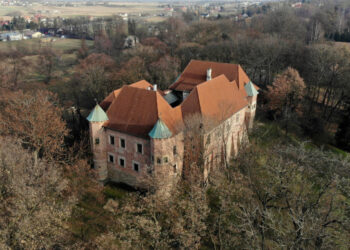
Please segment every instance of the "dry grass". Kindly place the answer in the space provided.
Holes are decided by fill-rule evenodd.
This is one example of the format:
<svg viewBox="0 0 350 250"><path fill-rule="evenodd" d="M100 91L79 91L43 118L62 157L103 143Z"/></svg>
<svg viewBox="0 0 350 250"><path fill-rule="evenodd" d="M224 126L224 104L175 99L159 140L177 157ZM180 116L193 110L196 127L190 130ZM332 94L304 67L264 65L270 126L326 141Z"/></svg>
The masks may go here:
<svg viewBox="0 0 350 250"><path fill-rule="evenodd" d="M335 46L340 48L344 48L350 52L350 43L344 42L334 42Z"/></svg>
<svg viewBox="0 0 350 250"><path fill-rule="evenodd" d="M40 46L52 46L53 49L58 50L62 52L65 52L74 49L79 49L81 45L81 41L78 39L65 39L55 38L56 40L52 42L39 42L44 40L40 39L32 39L19 41L1 42L0 43L0 51L4 51L9 49L12 48L20 47L35 50L40 48ZM89 46L93 45L93 41L86 41L87 46Z"/></svg>
<svg viewBox="0 0 350 250"><path fill-rule="evenodd" d="M22 15L26 15L30 16L39 13L43 15L51 17L58 16L64 17L83 16L109 16L118 14L123 13L127 13L137 15L140 13L147 13L151 14L163 10L163 8L158 7L158 3L151 3L121 2L116 3L111 3L110 6L91 6L79 5L75 7L69 7L47 6L42 5L37 3L32 6L28 7L12 6L1 6L0 11L0 16L3 17L12 12L21 12Z"/></svg>

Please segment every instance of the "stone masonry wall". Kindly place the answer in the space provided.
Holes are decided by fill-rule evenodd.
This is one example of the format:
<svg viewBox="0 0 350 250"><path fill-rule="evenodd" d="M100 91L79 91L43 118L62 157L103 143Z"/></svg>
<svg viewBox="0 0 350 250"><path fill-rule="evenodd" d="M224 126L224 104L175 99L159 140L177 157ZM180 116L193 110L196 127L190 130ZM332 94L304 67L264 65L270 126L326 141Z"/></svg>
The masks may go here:
<svg viewBox="0 0 350 250"><path fill-rule="evenodd" d="M114 162L108 161L108 172L109 180L116 182L120 182L128 184L128 185L137 187L141 185L140 180L147 174L147 170L150 166L151 162L150 140L125 134L119 132L106 129L105 134L106 139L107 143L106 144L107 160L110 154L114 156ZM143 153L137 153L137 143L142 144ZM134 171L133 163L138 163L139 167L138 171ZM121 148L121 139L125 139L125 148ZM119 160L120 158L124 159L125 167L121 166ZM111 144L110 137L111 135L114 136L114 145Z"/></svg>
<svg viewBox="0 0 350 250"><path fill-rule="evenodd" d="M183 133L180 133L170 138L164 139L152 139L151 147L152 155L153 169L154 167L155 174L160 174L166 178L168 177L173 178L177 176L181 176L183 164L184 147L183 142Z"/></svg>
<svg viewBox="0 0 350 250"><path fill-rule="evenodd" d="M213 129L206 134L204 138L205 151L204 158L205 165L204 170L204 178L206 179L212 167L218 164L223 160L229 161L230 158L238 153L238 148L240 143L246 136L245 116L246 112L246 108L243 108L218 126Z"/></svg>
<svg viewBox="0 0 350 250"><path fill-rule="evenodd" d="M91 122L89 123L90 135L90 143L93 154L94 167L97 169L99 181L105 181L108 177L107 163L106 144L104 129L102 126L104 122Z"/></svg>

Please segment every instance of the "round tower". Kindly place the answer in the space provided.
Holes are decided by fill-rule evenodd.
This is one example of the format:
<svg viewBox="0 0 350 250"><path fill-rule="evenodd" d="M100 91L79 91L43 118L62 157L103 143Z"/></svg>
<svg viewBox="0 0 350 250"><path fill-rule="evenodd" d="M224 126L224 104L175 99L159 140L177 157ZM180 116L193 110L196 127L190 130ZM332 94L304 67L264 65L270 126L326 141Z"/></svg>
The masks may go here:
<svg viewBox="0 0 350 250"><path fill-rule="evenodd" d="M99 180L103 182L107 180L108 176L107 161L106 140L107 140L103 125L108 120L108 116L100 106L97 103L96 105L87 118L89 122L89 129L91 149L93 154L93 160L94 168L98 170Z"/></svg>
<svg viewBox="0 0 350 250"><path fill-rule="evenodd" d="M176 146L176 139L170 130L160 117L149 134L151 141L151 149L152 165L151 167L154 174L160 180L161 189L166 192L168 192L175 180L176 173L177 163L175 155L179 149Z"/></svg>

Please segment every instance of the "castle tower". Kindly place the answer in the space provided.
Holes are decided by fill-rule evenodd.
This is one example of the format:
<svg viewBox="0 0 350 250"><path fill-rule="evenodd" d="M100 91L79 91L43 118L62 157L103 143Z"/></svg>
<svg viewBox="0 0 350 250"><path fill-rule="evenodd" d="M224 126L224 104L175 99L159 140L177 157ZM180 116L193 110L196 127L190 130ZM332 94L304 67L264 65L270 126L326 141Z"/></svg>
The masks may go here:
<svg viewBox="0 0 350 250"><path fill-rule="evenodd" d="M255 117L257 102L257 96L259 92L256 89L252 82L250 80L244 87L248 95L247 100L249 104L248 108L246 109L245 116L245 120L247 128L250 129L253 127L253 122Z"/></svg>
<svg viewBox="0 0 350 250"><path fill-rule="evenodd" d="M93 158L94 166L98 171L100 181L105 181L108 176L107 161L106 142L107 138L106 137L103 126L104 122L109 120L108 119L107 115L104 111L97 103L96 105L87 118L89 122L90 143L93 154Z"/></svg>
<svg viewBox="0 0 350 250"><path fill-rule="evenodd" d="M176 179L174 178L177 174L181 166L182 169L182 165L179 163L177 155L179 150L179 146L177 143L178 137L173 135L172 133L165 123L159 118L153 128L149 133L151 140L151 149L153 169L154 173L157 177L162 179L163 185L161 188L164 191L169 190Z"/></svg>

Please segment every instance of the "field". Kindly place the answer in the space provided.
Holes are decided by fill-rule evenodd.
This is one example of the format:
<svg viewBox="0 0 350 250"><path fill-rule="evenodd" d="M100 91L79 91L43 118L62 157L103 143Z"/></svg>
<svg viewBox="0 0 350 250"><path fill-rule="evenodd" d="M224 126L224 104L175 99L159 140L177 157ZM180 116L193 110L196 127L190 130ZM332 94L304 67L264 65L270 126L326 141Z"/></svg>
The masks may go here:
<svg viewBox="0 0 350 250"><path fill-rule="evenodd" d="M350 43L344 42L334 42L335 46L340 48L344 48L349 51L350 51Z"/></svg>
<svg viewBox="0 0 350 250"><path fill-rule="evenodd" d="M78 49L81 45L81 41L78 39L65 39L55 38L55 40L51 42L49 41L51 40L44 40L45 38L43 39L35 39L16 41L4 42L0 42L0 51L8 50L10 48L20 47L30 49L35 49L40 47L41 46L50 46L54 49L62 52L66 52L70 50ZM89 46L93 45L93 41L86 41L87 46Z"/></svg>
<svg viewBox="0 0 350 250"><path fill-rule="evenodd" d="M145 3L127 2L125 3L121 2L116 3L112 3L107 6L97 5L99 6L87 6L82 4L72 7L47 6L36 3L29 7L15 6L0 6L0 17L8 18L9 14L16 12L20 12L24 16L28 15L29 16L40 13L40 14L51 17L59 16L63 17L84 16L109 16L124 13L135 15L144 14L154 14L163 11L163 8L159 7L157 3Z"/></svg>

